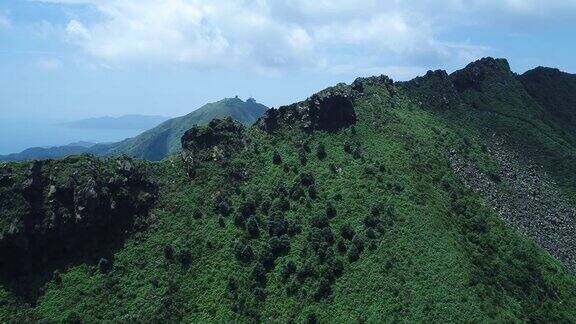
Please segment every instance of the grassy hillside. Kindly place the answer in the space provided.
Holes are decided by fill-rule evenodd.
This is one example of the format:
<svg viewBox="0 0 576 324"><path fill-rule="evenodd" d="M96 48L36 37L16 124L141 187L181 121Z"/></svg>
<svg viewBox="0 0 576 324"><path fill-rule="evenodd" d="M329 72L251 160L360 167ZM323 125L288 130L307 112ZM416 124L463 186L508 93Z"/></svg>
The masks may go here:
<svg viewBox="0 0 576 324"><path fill-rule="evenodd" d="M452 157L465 160L505 188L501 162L484 137L492 132L485 127L492 125L500 132L507 128L511 140L526 136L517 148L533 155L536 147L549 148L551 154L557 154L556 130L538 121L540 107L499 68L500 77L493 75L493 67L505 67L504 62L482 61L462 71L470 82L460 82L464 76L437 71L408 83L394 83L385 76L356 80L351 86L339 85L314 95L306 101L268 112L249 129L227 118L188 130L182 138L184 153L155 163L143 163L109 196L105 178L121 179L127 162L80 160L99 166L92 176L79 178L78 193L86 193L92 182L106 198L100 206L111 206L110 198L124 192L134 192L124 205L133 222L119 239L96 250L88 249L62 264L43 259L43 272L19 268L21 281L6 275L6 265L0 269L0 321L231 322L496 322L576 322L576 277L546 251L508 225L486 202L484 193L467 186L467 174L459 172ZM33 174L34 165L27 163L1 165L0 196L6 220L18 219L28 212L18 206L35 205L36 216L51 225L53 205L49 197L53 180L49 174L64 174L79 167L74 160L40 168L44 175L35 200L14 194ZM87 203L72 199L66 206L77 211ZM11 233L11 221L3 221L1 233ZM18 244L0 237L0 247ZM551 143L540 138L544 133L552 137ZM140 197L149 197L146 204L137 204ZM523 114L527 103L535 109ZM13 282L34 283L16 286ZM13 264L20 264L18 254Z"/></svg>
<svg viewBox="0 0 576 324"><path fill-rule="evenodd" d="M214 103L207 104L185 116L171 119L133 138L127 139L121 142L108 145L97 145L90 150L90 153L107 156L124 154L149 160L156 161L175 153L180 150L180 138L184 133L188 129L195 125L202 125L206 124L215 118L231 117L240 122L246 125L250 125L266 111L267 107L250 99L245 102L237 98L227 98Z"/></svg>

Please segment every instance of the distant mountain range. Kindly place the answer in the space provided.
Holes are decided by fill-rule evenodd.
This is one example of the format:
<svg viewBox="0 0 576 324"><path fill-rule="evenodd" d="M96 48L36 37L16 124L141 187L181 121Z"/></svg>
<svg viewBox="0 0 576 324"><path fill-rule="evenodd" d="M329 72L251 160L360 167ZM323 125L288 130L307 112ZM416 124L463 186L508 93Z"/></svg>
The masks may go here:
<svg viewBox="0 0 576 324"><path fill-rule="evenodd" d="M88 152L90 148L94 146L95 143L81 141L62 146L48 147L37 147L29 148L19 153L0 156L0 161L11 161L34 160L39 160L59 158L65 156L82 154Z"/></svg>
<svg viewBox="0 0 576 324"><path fill-rule="evenodd" d="M125 154L135 157L156 161L175 153L181 148L180 139L184 132L195 125L204 125L209 123L212 119L230 117L247 126L253 124L268 108L251 98L245 101L236 97L223 99L217 102L207 104L185 116L164 120L165 117L157 116L128 115L116 118L108 117L87 119L65 124L71 127L96 128L105 129L127 127L142 127L146 122L151 125L148 130L137 136L116 143L98 144L83 142L74 143L64 146L48 147L36 147L27 149L22 152L8 155L0 156L0 161L12 161L53 159L73 155L88 153L100 156L108 156ZM122 126L122 122L131 125Z"/></svg>
<svg viewBox="0 0 576 324"><path fill-rule="evenodd" d="M217 118L231 117L237 121L245 125L251 125L269 108L251 99L244 101L238 98L227 98L216 102L207 104L185 116L171 119L133 138L127 139L118 143L103 145L96 145L89 151L96 155L105 156L125 154L135 157L143 158L149 160L156 161L175 153L180 150L181 146L180 140L185 131L196 125L204 125Z"/></svg>
<svg viewBox="0 0 576 324"><path fill-rule="evenodd" d="M156 126L171 118L162 116L153 116L132 114L118 117L112 117L108 116L84 119L76 121L63 123L60 125L73 128L98 129L128 129L145 130Z"/></svg>

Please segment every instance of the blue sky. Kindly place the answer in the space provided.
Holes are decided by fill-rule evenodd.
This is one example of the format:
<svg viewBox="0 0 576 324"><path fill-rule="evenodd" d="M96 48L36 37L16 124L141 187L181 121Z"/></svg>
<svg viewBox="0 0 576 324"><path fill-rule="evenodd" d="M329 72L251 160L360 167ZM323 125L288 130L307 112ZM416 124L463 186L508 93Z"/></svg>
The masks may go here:
<svg viewBox="0 0 576 324"><path fill-rule="evenodd" d="M268 106L278 106L302 99L327 86L340 82L352 82L355 77L384 74L400 80L409 79L432 69L440 68L452 71L475 59L485 56L507 57L515 71L520 73L537 65L553 66L572 73L576 72L576 0L512 0L362 1L360 6L356 0L281 0L50 0L44 1L2 0L0 7L0 124L17 119L66 120L105 115L116 116L135 113L174 116L183 115L207 102L236 95L245 98L252 96Z"/></svg>

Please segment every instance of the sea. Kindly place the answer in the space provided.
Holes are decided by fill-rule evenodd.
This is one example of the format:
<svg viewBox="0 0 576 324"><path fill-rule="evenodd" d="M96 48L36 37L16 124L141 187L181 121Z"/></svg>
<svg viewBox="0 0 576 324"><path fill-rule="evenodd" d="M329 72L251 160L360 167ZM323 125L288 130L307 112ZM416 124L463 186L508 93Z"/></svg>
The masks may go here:
<svg viewBox="0 0 576 324"><path fill-rule="evenodd" d="M14 153L18 153L30 147L48 147L66 145L76 142L83 141L95 143L108 143L115 142L138 135L146 129L86 129L74 128L61 125L61 124L70 120L46 119L1 118L0 119L0 155L4 155Z"/></svg>

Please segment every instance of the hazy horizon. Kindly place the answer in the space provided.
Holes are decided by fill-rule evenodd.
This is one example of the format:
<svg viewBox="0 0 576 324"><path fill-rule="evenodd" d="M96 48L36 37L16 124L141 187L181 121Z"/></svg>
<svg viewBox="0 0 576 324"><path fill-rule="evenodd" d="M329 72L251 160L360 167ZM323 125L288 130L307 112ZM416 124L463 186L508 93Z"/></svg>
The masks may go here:
<svg viewBox="0 0 576 324"><path fill-rule="evenodd" d="M97 143L103 143L116 142L139 134L146 129L106 129L72 128L62 124L72 120L56 119L50 119L28 118L21 117L19 118L4 118L0 119L0 155L5 155L13 153L18 153L28 148L35 147L49 147L67 145L71 143L82 141Z"/></svg>

